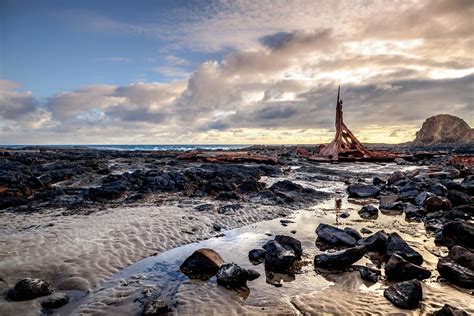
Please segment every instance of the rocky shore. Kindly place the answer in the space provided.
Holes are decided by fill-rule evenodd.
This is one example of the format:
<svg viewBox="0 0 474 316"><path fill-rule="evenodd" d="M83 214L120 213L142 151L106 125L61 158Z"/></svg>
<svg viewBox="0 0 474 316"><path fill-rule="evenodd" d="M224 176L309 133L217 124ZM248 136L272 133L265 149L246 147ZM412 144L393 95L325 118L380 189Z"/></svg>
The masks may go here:
<svg viewBox="0 0 474 316"><path fill-rule="evenodd" d="M298 274L310 261L313 273L325 275L358 272L361 279L372 284L381 284L384 298L396 308L415 310L431 299L424 294L427 279L451 286L463 294L472 290L474 282L473 249L474 232L473 215L474 176L470 167L449 165L450 155L414 155L412 160L398 160L396 164L353 163L327 164L312 163L297 157L292 147L253 147L251 153L278 156L278 164L225 164L192 162L174 159L180 152L124 152L86 149L30 148L19 150L5 150L0 153L0 216L3 220L1 227L0 282L4 295L0 308L1 314L10 314L17 309L27 314L53 313L58 308L73 311L72 306L119 270L153 254L196 241L223 235L230 229L270 219L286 217L296 211L313 207L322 201L348 199L360 208L353 212L338 209L336 218L358 217L357 223L373 224L385 216L405 218L403 226L424 225L424 235L415 237L436 242L438 260L435 267L428 262L423 251L406 240L400 227L375 231L357 225L344 227L332 222L306 223L313 231L313 243L312 248L301 242L296 231L290 230L293 236L282 234L273 236L259 247L240 255L250 264L262 265L266 271L279 274ZM180 270L191 278L208 279L229 291L245 288L260 278L262 273L237 263L225 261L212 249L198 251L200 260L184 259ZM180 308L154 296L137 302L144 314L155 314ZM439 313L448 315L456 306L446 306ZM291 219L281 219L282 226L291 228ZM278 286L279 282L268 280L269 286Z"/></svg>

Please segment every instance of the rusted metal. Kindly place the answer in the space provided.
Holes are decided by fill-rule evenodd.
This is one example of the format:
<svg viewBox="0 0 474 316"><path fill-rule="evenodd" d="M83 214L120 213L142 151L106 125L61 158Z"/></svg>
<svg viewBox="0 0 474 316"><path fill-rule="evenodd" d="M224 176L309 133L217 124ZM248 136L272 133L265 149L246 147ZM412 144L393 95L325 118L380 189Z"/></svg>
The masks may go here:
<svg viewBox="0 0 474 316"><path fill-rule="evenodd" d="M315 154L311 155L307 150L299 147L297 149L297 154L305 157L310 160L317 161L353 161L357 160L372 161L391 161L397 158L407 157L405 155L397 154L387 151L368 151L357 138L349 129L345 124L343 120L343 113L342 108L343 102L340 97L340 86L338 90L336 108L336 118L335 122L336 132L334 140L330 143L326 145L321 145L315 149Z"/></svg>
<svg viewBox="0 0 474 316"><path fill-rule="evenodd" d="M268 156L255 154L244 151L236 152L212 151L190 151L176 156L177 159L196 161L208 162L221 163L261 163L273 165L278 163L278 160L276 156Z"/></svg>
<svg viewBox="0 0 474 316"><path fill-rule="evenodd" d="M474 168L474 155L454 155L449 161L450 164L456 166L461 166L469 168Z"/></svg>

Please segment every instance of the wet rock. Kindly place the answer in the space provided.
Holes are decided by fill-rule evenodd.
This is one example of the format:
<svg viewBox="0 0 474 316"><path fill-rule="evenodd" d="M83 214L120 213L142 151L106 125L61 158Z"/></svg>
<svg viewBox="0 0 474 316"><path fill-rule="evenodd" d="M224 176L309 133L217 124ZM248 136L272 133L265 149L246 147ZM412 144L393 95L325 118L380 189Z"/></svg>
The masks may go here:
<svg viewBox="0 0 474 316"><path fill-rule="evenodd" d="M356 240L350 235L342 230L338 228L324 223L320 223L316 229L316 233L319 239L331 245L342 245L351 247L356 245Z"/></svg>
<svg viewBox="0 0 474 316"><path fill-rule="evenodd" d="M446 304L439 310L434 312L433 315L434 316L468 316L468 315L465 311L458 308L452 306L448 304Z"/></svg>
<svg viewBox="0 0 474 316"><path fill-rule="evenodd" d="M474 216L474 204L469 204L471 205L463 205L454 207L452 210L457 210L462 212L465 213L469 214L470 216Z"/></svg>
<svg viewBox="0 0 474 316"><path fill-rule="evenodd" d="M371 230L365 227L364 227L360 230L362 234L371 234L372 232Z"/></svg>
<svg viewBox="0 0 474 316"><path fill-rule="evenodd" d="M362 279L369 282L376 283L379 279L381 275L381 271L377 269L368 267L367 266L363 266L359 268L359 272Z"/></svg>
<svg viewBox="0 0 474 316"><path fill-rule="evenodd" d="M449 211L452 207L451 202L446 198L436 196L432 196L428 198L427 197L425 204L425 208L428 213L432 212L443 211Z"/></svg>
<svg viewBox="0 0 474 316"><path fill-rule="evenodd" d="M357 241L357 244L360 245L365 246L369 251L383 253L385 252L386 244L387 240L387 236L384 231L379 231L371 236L365 237Z"/></svg>
<svg viewBox="0 0 474 316"><path fill-rule="evenodd" d="M358 211L358 215L359 214L361 218L368 219L376 219L378 216L378 212L379 212L378 208L372 205L365 205Z"/></svg>
<svg viewBox="0 0 474 316"><path fill-rule="evenodd" d="M257 181L258 180L252 179L247 179L249 180L245 180L239 187L239 191L242 193L248 193L257 192L262 190L265 188L265 184Z"/></svg>
<svg viewBox="0 0 474 316"><path fill-rule="evenodd" d="M301 259L303 253L301 243L300 241L290 236L280 235L278 235L273 239L285 248L294 252L297 260Z"/></svg>
<svg viewBox="0 0 474 316"><path fill-rule="evenodd" d="M381 187L379 186L381 186L385 185L387 182L381 178L379 177L374 177L372 183L373 185Z"/></svg>
<svg viewBox="0 0 474 316"><path fill-rule="evenodd" d="M246 286L246 281L253 280L259 277L261 275L257 271L253 270L249 273L247 270L242 268L238 265L234 263L229 263L221 266L217 273L216 272L217 283L222 286L229 288L238 288Z"/></svg>
<svg viewBox="0 0 474 316"><path fill-rule="evenodd" d="M435 195L442 197L446 197L448 193L448 190L443 184L439 183L435 183L428 188L428 192L432 193Z"/></svg>
<svg viewBox="0 0 474 316"><path fill-rule="evenodd" d="M474 195L474 175L469 175L461 182L460 186L464 192L465 192L471 195Z"/></svg>
<svg viewBox="0 0 474 316"><path fill-rule="evenodd" d="M219 200L240 200L241 198L237 193L230 191L232 192L220 192L217 196L216 198Z"/></svg>
<svg viewBox="0 0 474 316"><path fill-rule="evenodd" d="M425 210L423 207L414 205L410 203L408 203L403 210L404 214L405 213L407 221L408 220L414 220L421 221L421 220L426 214Z"/></svg>
<svg viewBox="0 0 474 316"><path fill-rule="evenodd" d="M430 197L434 196L435 195L429 192L425 191L423 192L422 192L417 196L415 200L415 204L418 206L425 206L426 200Z"/></svg>
<svg viewBox="0 0 474 316"><path fill-rule="evenodd" d="M342 212L339 216L342 218L347 218L351 215L350 214L346 212Z"/></svg>
<svg viewBox="0 0 474 316"><path fill-rule="evenodd" d="M450 257L458 264L467 268L471 270L474 270L474 253L465 248L461 246L456 245L451 248L449 253L449 257Z"/></svg>
<svg viewBox="0 0 474 316"><path fill-rule="evenodd" d="M472 216L466 213L465 213L458 209L451 209L450 211L446 212L443 214L444 218L451 220L461 219L464 220L469 220L471 217Z"/></svg>
<svg viewBox="0 0 474 316"><path fill-rule="evenodd" d="M278 272L284 272L288 270L292 264L296 261L296 257L295 253L292 249L288 249L284 247L275 240L271 240L264 246L265 251L266 249L265 258L265 266L267 270Z"/></svg>
<svg viewBox="0 0 474 316"><path fill-rule="evenodd" d="M403 258L397 254L393 254L385 265L385 274L389 280L403 281L414 279L422 280L431 277L431 272L428 270L419 266L413 264L407 261Z"/></svg>
<svg viewBox="0 0 474 316"><path fill-rule="evenodd" d="M342 271L346 270L349 266L361 259L367 252L366 247L362 246L359 246L347 249L335 253L327 254L325 253L316 255L314 259L314 265L316 268L320 268L329 270Z"/></svg>
<svg viewBox="0 0 474 316"><path fill-rule="evenodd" d="M201 204L194 207L194 209L200 212L213 212L215 209L216 208L214 204L208 203L204 203L206 204Z"/></svg>
<svg viewBox="0 0 474 316"><path fill-rule="evenodd" d="M400 201L409 202L415 202L416 197L420 194L419 193L417 190L411 190L407 191L402 191L398 197Z"/></svg>
<svg viewBox="0 0 474 316"><path fill-rule="evenodd" d="M252 281L258 278L259 276L260 278L260 273L257 271L253 269L246 269L247 276L247 280L250 281Z"/></svg>
<svg viewBox="0 0 474 316"><path fill-rule="evenodd" d="M392 185L401 180L405 179L405 177L404 173L400 171L395 171L397 172L392 173L387 180L387 183L390 185Z"/></svg>
<svg viewBox="0 0 474 316"><path fill-rule="evenodd" d="M399 210L397 211L403 210L403 203L399 200L399 196L397 195L389 195L385 196L381 196L379 202L379 206L381 210Z"/></svg>
<svg viewBox="0 0 474 316"><path fill-rule="evenodd" d="M369 185L358 183L354 184L352 184L347 187L347 191L349 195L349 197L360 198L365 198L374 197L378 196L380 192L380 188L376 186L372 185Z"/></svg>
<svg viewBox="0 0 474 316"><path fill-rule="evenodd" d="M144 306L142 313L143 316L151 316L162 315L166 314L171 310L163 299L153 299L148 301L147 301Z"/></svg>
<svg viewBox="0 0 474 316"><path fill-rule="evenodd" d="M472 204L473 202L472 198L467 194L463 192L455 190L450 190L447 195L447 197L452 204L453 206L457 206L464 205Z"/></svg>
<svg viewBox="0 0 474 316"><path fill-rule="evenodd" d="M231 214L235 212L241 208L242 208L242 205L237 203L238 204L229 204L222 206L218 209L218 213L226 215Z"/></svg>
<svg viewBox="0 0 474 316"><path fill-rule="evenodd" d="M467 288L472 289L474 288L474 270L468 268L456 263L452 257L451 256L440 258L437 265L437 269L440 275L445 279L459 286Z"/></svg>
<svg viewBox="0 0 474 316"><path fill-rule="evenodd" d="M420 253L419 253L413 249L396 233L391 233L388 237L386 245L386 250L385 257L387 261L393 254L397 254L401 256L408 261L414 264L419 265L423 264L423 258Z"/></svg>
<svg viewBox="0 0 474 316"><path fill-rule="evenodd" d="M277 182L270 187L270 190L275 191L300 191L304 188L300 185L295 183L288 180L284 180Z"/></svg>
<svg viewBox="0 0 474 316"><path fill-rule="evenodd" d="M362 238L358 231L350 227L345 227L343 230L344 232L348 234L356 240L356 241Z"/></svg>
<svg viewBox="0 0 474 316"><path fill-rule="evenodd" d="M48 282L38 279L26 278L21 280L15 285L13 289L9 294L9 298L16 301L29 300L34 299L38 297L49 295L54 291L51 286Z"/></svg>
<svg viewBox="0 0 474 316"><path fill-rule="evenodd" d="M54 309L59 308L63 306L69 302L69 296L65 293L54 293L41 302L41 306L46 309Z"/></svg>
<svg viewBox="0 0 474 316"><path fill-rule="evenodd" d="M399 308L404 309L417 309L422 299L422 289L421 282L417 280L411 280L394 284L387 288L384 292L384 296L394 305Z"/></svg>
<svg viewBox="0 0 474 316"><path fill-rule="evenodd" d="M455 245L460 245L467 248L474 249L474 224L466 221L459 220L455 220L446 224L442 227L442 235L445 245L449 248Z"/></svg>
<svg viewBox="0 0 474 316"><path fill-rule="evenodd" d="M207 248L202 248L197 250L190 256L186 259L180 267L180 270L190 278L208 279L210 277L216 274L220 267L224 262L218 253L211 249Z"/></svg>
<svg viewBox="0 0 474 316"><path fill-rule="evenodd" d="M255 265L263 262L265 258L265 253L267 252L263 249L254 249L250 251L249 250L248 258L249 256L249 261Z"/></svg>

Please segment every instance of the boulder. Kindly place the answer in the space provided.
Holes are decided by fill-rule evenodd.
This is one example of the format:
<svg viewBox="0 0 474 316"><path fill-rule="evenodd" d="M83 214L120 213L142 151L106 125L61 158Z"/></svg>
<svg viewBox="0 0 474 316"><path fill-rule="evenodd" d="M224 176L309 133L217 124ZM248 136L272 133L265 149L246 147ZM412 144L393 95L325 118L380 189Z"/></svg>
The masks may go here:
<svg viewBox="0 0 474 316"><path fill-rule="evenodd" d="M9 296L10 299L17 301L29 300L44 296L49 295L53 292L51 285L47 282L41 279L25 278L16 283L12 291L10 291Z"/></svg>
<svg viewBox="0 0 474 316"><path fill-rule="evenodd" d="M385 265L385 273L386 277L390 280L399 281L404 281L414 279L422 280L431 277L431 272L428 270L419 266L413 264L407 261L402 257L397 254L393 254Z"/></svg>
<svg viewBox="0 0 474 316"><path fill-rule="evenodd" d="M63 306L69 302L69 296L65 293L54 293L41 302L41 306L46 309L54 309L59 308Z"/></svg>
<svg viewBox="0 0 474 316"><path fill-rule="evenodd" d="M217 272L224 262L220 255L212 249L206 248L202 248L197 250L190 256L186 259L180 267L180 270L190 278L194 279L196 278L205 280L216 274Z"/></svg>
<svg viewBox="0 0 474 316"><path fill-rule="evenodd" d="M348 234L356 240L356 241L362 238L358 231L350 227L345 227L343 230L344 232Z"/></svg>
<svg viewBox="0 0 474 316"><path fill-rule="evenodd" d="M399 308L404 309L414 309L418 308L423 296L421 282L417 280L411 280L394 284L387 288L384 292L384 297L388 299L392 304Z"/></svg>
<svg viewBox="0 0 474 316"><path fill-rule="evenodd" d="M474 270L465 267L455 262L452 257L449 256L447 257L440 258L437 265L437 269L440 275L445 279L459 286L471 289L474 289Z"/></svg>
<svg viewBox="0 0 474 316"><path fill-rule="evenodd" d="M421 192L415 199L415 204L418 206L425 206L426 200L431 197L435 195L429 192L425 191L423 192Z"/></svg>
<svg viewBox="0 0 474 316"><path fill-rule="evenodd" d="M442 197L446 197L448 193L448 190L443 184L439 183L435 183L428 188L428 192L432 193L435 195Z"/></svg>
<svg viewBox="0 0 474 316"><path fill-rule="evenodd" d="M441 233L445 244L449 248L455 245L460 245L467 248L474 249L474 224L466 221L458 220L453 221L443 225Z"/></svg>
<svg viewBox="0 0 474 316"><path fill-rule="evenodd" d="M370 236L362 238L356 242L359 245L361 245L366 247L368 251L378 252L381 253L385 253L386 248L387 236L384 231L379 231L374 234Z"/></svg>
<svg viewBox="0 0 474 316"><path fill-rule="evenodd" d="M448 304L445 304L441 309L434 312L433 315L434 316L468 316L468 315L465 311L452 306Z"/></svg>
<svg viewBox="0 0 474 316"><path fill-rule="evenodd" d="M354 184L352 184L347 187L347 191L349 195L349 197L360 198L365 198L374 197L378 196L380 192L380 188L374 185L370 185L358 183Z"/></svg>
<svg viewBox="0 0 474 316"><path fill-rule="evenodd" d="M238 265L234 263L230 263L226 264L223 264L220 268L216 274L217 282L219 285L224 286L228 288L238 288L246 286L246 282L252 280L256 279L260 274L254 270L249 273L247 270L242 268Z"/></svg>
<svg viewBox="0 0 474 316"><path fill-rule="evenodd" d="M447 197L452 204L453 206L468 205L473 203L473 201L471 197L466 193L460 191L454 190L450 190L447 195Z"/></svg>
<svg viewBox="0 0 474 316"><path fill-rule="evenodd" d="M378 208L372 205L365 205L358 211L358 215L359 214L361 218L368 219L376 219L378 216L378 212L379 212Z"/></svg>
<svg viewBox="0 0 474 316"><path fill-rule="evenodd" d="M438 114L425 120L420 130L416 133L416 137L412 144L416 146L426 146L438 144L457 144L466 143L464 144L474 143L474 132L464 120L458 117L447 114Z"/></svg>
<svg viewBox="0 0 474 316"><path fill-rule="evenodd" d="M270 240L267 244L263 246L266 251L265 256L265 265L266 269L276 272L284 272L288 270L296 260L296 255L294 250L285 248L275 240Z"/></svg>
<svg viewBox="0 0 474 316"><path fill-rule="evenodd" d="M388 261L393 254L397 254L401 256L410 262L417 265L421 265L423 262L423 258L420 253L419 253L413 249L396 233L391 233L388 237L386 245L385 257Z"/></svg>
<svg viewBox="0 0 474 316"><path fill-rule="evenodd" d="M290 236L280 235L278 235L273 239L285 248L289 250L293 250L295 254L297 260L301 259L303 253L301 243L300 241Z"/></svg>
<svg viewBox="0 0 474 316"><path fill-rule="evenodd" d="M451 248L449 252L449 256L458 264L467 268L471 270L474 270L474 253L465 248L461 246L456 245Z"/></svg>
<svg viewBox="0 0 474 316"><path fill-rule="evenodd" d="M432 212L443 211L449 211L452 207L452 205L450 201L446 198L436 196L432 196L428 198L427 198L424 206L426 210L428 213Z"/></svg>
<svg viewBox="0 0 474 316"><path fill-rule="evenodd" d="M396 183L401 180L405 179L405 175L404 173L400 171L395 171L397 172L392 173L387 180L387 183L390 185L392 185Z"/></svg>
<svg viewBox="0 0 474 316"><path fill-rule="evenodd" d="M395 195L391 194L393 195L388 195L380 197L379 204L380 209L383 210L396 210L400 211L403 210L403 204L400 200L399 202L399 196Z"/></svg>
<svg viewBox="0 0 474 316"><path fill-rule="evenodd" d="M373 185L381 187L379 186L381 186L385 185L387 182L381 178L379 177L374 177L372 183Z"/></svg>
<svg viewBox="0 0 474 316"><path fill-rule="evenodd" d="M324 223L320 223L316 230L317 237L326 243L334 246L338 245L347 246L351 247L356 245L356 239L349 234L338 228Z"/></svg>
<svg viewBox="0 0 474 316"><path fill-rule="evenodd" d="M342 271L346 270L349 266L361 259L367 252L367 248L364 246L359 246L347 249L335 253L327 254L325 253L316 255L314 259L314 265L316 268L320 268L329 270Z"/></svg>
<svg viewBox="0 0 474 316"><path fill-rule="evenodd" d="M265 253L267 252L263 249L254 249L250 251L248 255L249 259L250 262L255 265L259 264L263 262L265 258Z"/></svg>

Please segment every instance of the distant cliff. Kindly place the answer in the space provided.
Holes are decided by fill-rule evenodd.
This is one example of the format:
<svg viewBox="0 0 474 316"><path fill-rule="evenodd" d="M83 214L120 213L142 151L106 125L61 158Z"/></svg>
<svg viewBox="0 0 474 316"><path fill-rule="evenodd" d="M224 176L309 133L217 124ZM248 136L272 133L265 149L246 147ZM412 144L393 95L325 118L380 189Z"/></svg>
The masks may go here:
<svg viewBox="0 0 474 316"><path fill-rule="evenodd" d="M474 131L463 119L447 114L440 114L426 119L421 128L416 134L416 137L412 144L417 146L443 144L461 144L474 143Z"/></svg>

